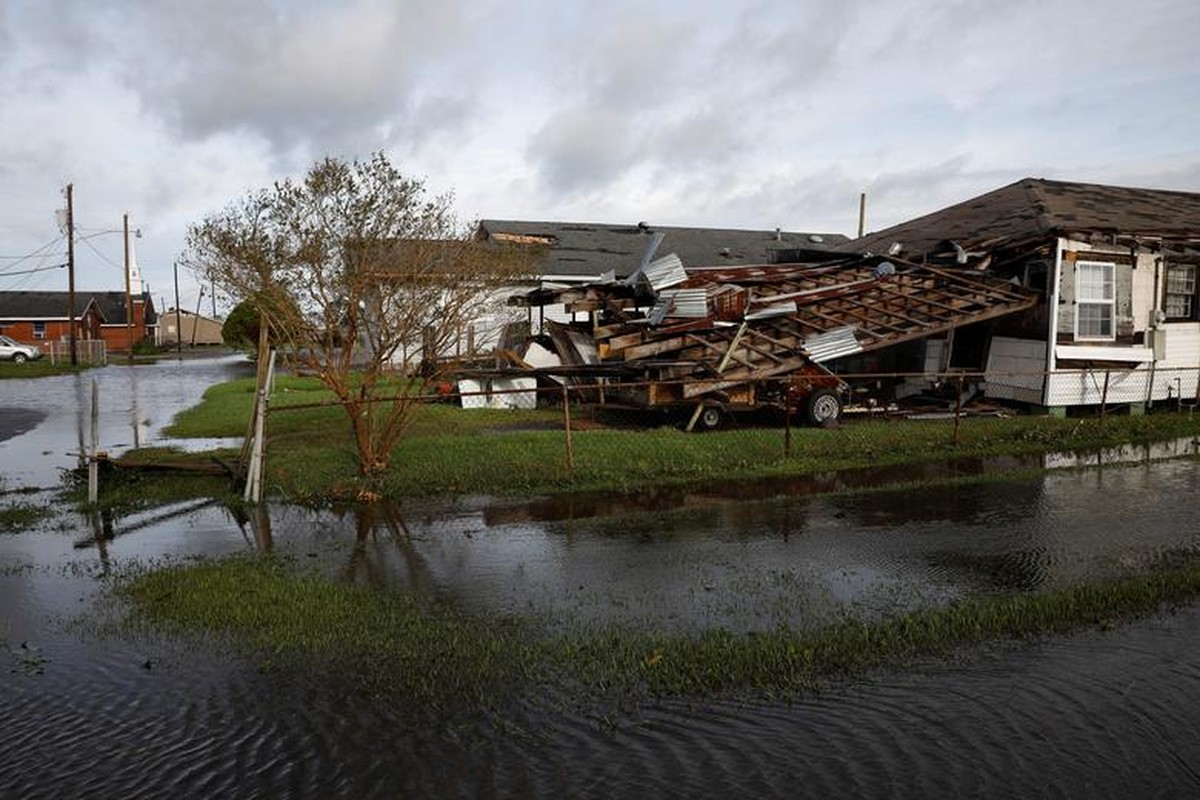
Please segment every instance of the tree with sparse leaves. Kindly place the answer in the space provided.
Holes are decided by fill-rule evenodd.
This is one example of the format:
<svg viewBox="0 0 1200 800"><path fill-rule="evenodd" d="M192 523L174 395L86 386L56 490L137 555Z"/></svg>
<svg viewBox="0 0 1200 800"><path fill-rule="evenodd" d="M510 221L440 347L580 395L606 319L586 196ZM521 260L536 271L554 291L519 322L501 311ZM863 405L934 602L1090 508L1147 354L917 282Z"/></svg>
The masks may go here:
<svg viewBox="0 0 1200 800"><path fill-rule="evenodd" d="M455 221L449 195L429 196L422 181L403 176L382 153L367 160L348 162L330 157L314 165L301 181L284 180L267 189L256 191L189 228L185 262L200 275L221 284L230 294L252 305L285 363L314 374L336 395L349 416L361 472L366 477L382 471L403 434L416 399L437 379L436 371L423 370L417 375L396 376L393 370L397 357L421 352L431 365L450 348L497 292L528 272L523 251L481 243Z"/></svg>

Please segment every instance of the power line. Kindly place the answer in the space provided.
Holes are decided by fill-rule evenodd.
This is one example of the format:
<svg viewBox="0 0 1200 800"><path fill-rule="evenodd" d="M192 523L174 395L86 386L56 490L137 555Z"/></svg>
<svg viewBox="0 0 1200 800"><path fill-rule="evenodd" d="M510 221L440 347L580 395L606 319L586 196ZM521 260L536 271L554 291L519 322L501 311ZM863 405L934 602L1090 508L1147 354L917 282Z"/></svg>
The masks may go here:
<svg viewBox="0 0 1200 800"><path fill-rule="evenodd" d="M63 263L40 267L22 270L6 271L0 271L0 277L30 274L45 271L64 268L68 265L64 261Z"/></svg>
<svg viewBox="0 0 1200 800"><path fill-rule="evenodd" d="M115 268L123 272L124 270L124 266L113 261L108 257L99 251L89 240L92 237L76 237L76 241L82 242L102 260Z"/></svg>
<svg viewBox="0 0 1200 800"><path fill-rule="evenodd" d="M0 255L0 259L20 261L46 255L46 251L64 240L66 236L60 236L48 243L27 254L18 256L12 255Z"/></svg>

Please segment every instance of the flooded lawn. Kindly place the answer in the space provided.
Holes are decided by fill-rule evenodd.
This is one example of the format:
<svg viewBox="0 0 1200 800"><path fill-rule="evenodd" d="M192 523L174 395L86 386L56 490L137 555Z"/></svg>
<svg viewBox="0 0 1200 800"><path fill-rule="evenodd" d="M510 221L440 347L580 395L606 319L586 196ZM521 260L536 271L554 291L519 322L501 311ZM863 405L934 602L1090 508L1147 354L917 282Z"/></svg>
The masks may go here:
<svg viewBox="0 0 1200 800"><path fill-rule="evenodd" d="M991 645L908 670L830 686L793 702L659 702L626 715L579 714L530 703L514 710L506 727L465 730L413 727L404 708L359 695L330 674L271 674L218 642L98 635L91 622L112 611L101 592L107 576L134 565L268 549L314 565L341 580L441 597L483 615L520 615L552 628L615 622L668 631L816 626L843 616L871 618L989 591L1026 591L1119 574L1200 543L1194 511L1200 461L1181 459L1046 474L1038 479L847 495L808 494L794 487L732 496L720 490L670 491L623 505L589 496L526 503L479 498L366 508L340 514L274 504L247 520L213 504L188 503L115 519L92 519L64 512L25 532L0 535L0 797L784 797L885 796L1076 797L1193 796L1200 788L1195 762L1200 753L1200 609L1189 607L1109 631ZM26 485L45 485L44 466L20 464L15 473ZM115 419L137 419L127 400L107 411ZM50 404L33 434L63 415ZM155 383L193 380L167 371ZM0 450L7 477L12 449Z"/></svg>
<svg viewBox="0 0 1200 800"><path fill-rule="evenodd" d="M40 531L0 537L0 607L4 607L8 675L0 694L0 754L30 769L3 772L0 795L31 797L70 794L288 796L794 796L930 794L1126 796L1152 789L1186 792L1197 787L1189 759L1200 752L1194 696L1200 688L1200 614L1193 608L1109 632L988 647L958 661L820 691L793 704L661 702L609 727L592 717L533 710L517 722L522 733L483 731L461 736L410 727L403 713L347 692L332 675L282 680L219 648L96 636L58 620L77 618L95 605L101 575L130 563L269 549L307 559L346 580L438 594L485 613L520 613L557 625L616 620L670 629L814 624L841 614L874 616L983 590L1036 588L1117 572L1165 552L1195 548L1200 531L1190 520L1200 467L1189 459L1048 476L1037 480L857 496L708 501L704 507L537 521L529 508L479 499L340 515L273 505L265 517L239 522L222 507L179 507L113 521L114 538L97 540L87 520L59 517Z"/></svg>

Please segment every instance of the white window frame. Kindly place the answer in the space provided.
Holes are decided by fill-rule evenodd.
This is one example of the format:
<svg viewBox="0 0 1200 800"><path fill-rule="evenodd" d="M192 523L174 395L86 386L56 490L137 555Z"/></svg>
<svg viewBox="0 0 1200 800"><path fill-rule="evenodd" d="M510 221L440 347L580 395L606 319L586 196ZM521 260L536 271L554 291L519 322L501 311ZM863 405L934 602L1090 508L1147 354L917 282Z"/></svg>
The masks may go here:
<svg viewBox="0 0 1200 800"><path fill-rule="evenodd" d="M43 321L34 321L32 325L32 337L35 339L45 339L45 333L46 323Z"/></svg>
<svg viewBox="0 0 1200 800"><path fill-rule="evenodd" d="M1116 298L1116 266L1115 262L1087 261L1076 261L1075 278L1075 297L1076 301L1074 331L1076 340L1087 341L1113 341L1116 337L1116 320L1115 316ZM1098 331L1085 329L1081 321L1085 308L1089 310L1096 309L1107 316L1107 320L1102 319L1096 320L1102 328ZM1105 321L1107 321L1107 330L1103 330ZM1101 273L1097 281L1097 272Z"/></svg>
<svg viewBox="0 0 1200 800"><path fill-rule="evenodd" d="M1197 308L1196 304L1198 268L1195 264L1168 263L1165 270L1164 285L1163 310L1169 321L1197 321Z"/></svg>

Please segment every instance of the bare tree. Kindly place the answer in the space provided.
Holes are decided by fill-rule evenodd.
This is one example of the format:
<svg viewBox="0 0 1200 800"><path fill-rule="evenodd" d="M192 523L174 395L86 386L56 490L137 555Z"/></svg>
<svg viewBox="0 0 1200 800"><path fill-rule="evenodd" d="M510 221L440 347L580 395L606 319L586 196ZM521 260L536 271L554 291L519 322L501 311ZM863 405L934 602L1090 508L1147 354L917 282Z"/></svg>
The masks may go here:
<svg viewBox="0 0 1200 800"><path fill-rule="evenodd" d="M313 373L335 394L348 413L363 476L386 469L391 453L405 431L415 400L438 375L431 368L401 377L393 374L397 355L420 351L434 362L480 314L482 303L527 272L519 250L482 244L455 221L449 195L428 196L422 181L403 176L381 153L367 160L350 162L329 158L314 165L300 183L287 180L255 192L189 229L186 263L207 279L214 279L236 297L253 301L262 318L262 337L268 329L287 363Z"/></svg>

